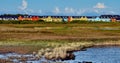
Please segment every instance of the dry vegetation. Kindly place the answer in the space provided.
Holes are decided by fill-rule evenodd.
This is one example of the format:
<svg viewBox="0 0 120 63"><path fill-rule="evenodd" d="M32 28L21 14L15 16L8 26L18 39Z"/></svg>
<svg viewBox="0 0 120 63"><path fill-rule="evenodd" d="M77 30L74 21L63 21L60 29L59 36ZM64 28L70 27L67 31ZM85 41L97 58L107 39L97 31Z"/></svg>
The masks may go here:
<svg viewBox="0 0 120 63"><path fill-rule="evenodd" d="M1 53L8 52L15 52L24 54L29 53L36 52L36 56L40 57L43 55L48 59L64 59L68 54L67 52L79 50L84 49L82 48L87 47L95 45L120 45L120 23L81 23L83 24L79 23L80 24L72 23L65 24L59 23L56 24L52 23L46 23L42 24L0 24L0 51Z"/></svg>

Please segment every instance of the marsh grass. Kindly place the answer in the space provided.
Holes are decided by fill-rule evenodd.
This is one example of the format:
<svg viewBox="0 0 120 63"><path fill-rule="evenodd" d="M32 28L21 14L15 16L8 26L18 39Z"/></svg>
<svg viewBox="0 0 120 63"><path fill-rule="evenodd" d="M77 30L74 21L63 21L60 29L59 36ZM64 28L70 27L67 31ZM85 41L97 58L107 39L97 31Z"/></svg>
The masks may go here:
<svg viewBox="0 0 120 63"><path fill-rule="evenodd" d="M93 46L98 45L96 46L103 45L120 45L120 27L119 23L101 23L103 22L98 23L90 22L91 23L85 22L81 22L83 23L55 23L31 24L0 24L0 51L11 52L26 53L30 53L34 52L38 53L36 55L39 57L45 56L48 59L58 59L62 58L63 59L67 56L69 55L68 52L73 51L75 51L83 49L87 47Z"/></svg>
<svg viewBox="0 0 120 63"><path fill-rule="evenodd" d="M29 41L26 41L22 40L24 41L14 40L9 40L5 41L0 41L0 47L1 45L0 50L2 51L11 52L21 53L23 54L35 52L37 53L36 56L40 58L43 56L45 56L45 58L51 60L51 59L54 60L65 59L69 54L68 52L74 51L78 51L83 49L86 48L94 46L99 46L103 45L101 46L113 45L120 46L120 40L114 41L110 40L112 41L108 40L100 41L99 40L93 41L75 41L59 40L41 40L31 41L27 40ZM1 47L2 47L4 48L1 49Z"/></svg>

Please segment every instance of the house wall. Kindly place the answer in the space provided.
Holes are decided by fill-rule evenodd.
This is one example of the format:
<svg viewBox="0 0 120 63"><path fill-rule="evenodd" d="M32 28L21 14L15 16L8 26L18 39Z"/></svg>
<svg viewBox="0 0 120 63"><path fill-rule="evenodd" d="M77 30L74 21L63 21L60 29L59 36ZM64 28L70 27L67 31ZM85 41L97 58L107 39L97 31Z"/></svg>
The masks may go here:
<svg viewBox="0 0 120 63"><path fill-rule="evenodd" d="M88 21L95 21L95 19L93 18L88 18Z"/></svg>
<svg viewBox="0 0 120 63"><path fill-rule="evenodd" d="M85 21L89 20L88 19L87 17L81 17L80 20Z"/></svg>
<svg viewBox="0 0 120 63"><path fill-rule="evenodd" d="M80 18L72 18L72 20L80 20Z"/></svg>
<svg viewBox="0 0 120 63"><path fill-rule="evenodd" d="M63 18L63 22L68 22L68 18Z"/></svg>
<svg viewBox="0 0 120 63"><path fill-rule="evenodd" d="M93 20L96 21L100 21L102 20L98 17L97 17Z"/></svg>
<svg viewBox="0 0 120 63"><path fill-rule="evenodd" d="M23 18L24 17L20 16L19 15L18 20L23 20Z"/></svg>
<svg viewBox="0 0 120 63"><path fill-rule="evenodd" d="M108 22L112 21L111 20L107 18L108 19L104 18L101 18L101 21Z"/></svg>
<svg viewBox="0 0 120 63"><path fill-rule="evenodd" d="M111 22L116 22L116 19L115 18L111 18Z"/></svg>
<svg viewBox="0 0 120 63"><path fill-rule="evenodd" d="M73 20L73 18L69 16L68 18L68 22L74 21Z"/></svg>
<svg viewBox="0 0 120 63"><path fill-rule="evenodd" d="M52 20L51 16L49 16L44 20L47 22L52 22Z"/></svg>

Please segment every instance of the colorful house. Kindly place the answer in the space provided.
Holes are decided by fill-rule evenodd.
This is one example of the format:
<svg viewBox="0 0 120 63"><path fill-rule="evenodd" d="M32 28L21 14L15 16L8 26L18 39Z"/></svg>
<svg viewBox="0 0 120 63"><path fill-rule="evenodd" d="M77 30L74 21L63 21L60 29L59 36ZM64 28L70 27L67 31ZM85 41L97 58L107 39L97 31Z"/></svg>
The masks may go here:
<svg viewBox="0 0 120 63"><path fill-rule="evenodd" d="M87 21L88 19L85 15L83 18L83 16L79 19L82 21Z"/></svg>
<svg viewBox="0 0 120 63"><path fill-rule="evenodd" d="M37 16L32 16L32 21L38 21L39 19L39 17ZM31 18L27 19L30 20L31 20Z"/></svg>
<svg viewBox="0 0 120 63"><path fill-rule="evenodd" d="M112 20L108 17L100 17L101 21L106 22L110 22Z"/></svg>
<svg viewBox="0 0 120 63"><path fill-rule="evenodd" d="M95 21L96 17L97 16L88 16L87 19L88 17L88 21Z"/></svg>
<svg viewBox="0 0 120 63"><path fill-rule="evenodd" d="M55 22L57 22L57 16L53 16L55 17L52 17L52 21Z"/></svg>
<svg viewBox="0 0 120 63"><path fill-rule="evenodd" d="M24 19L22 18L24 17L20 16L19 15L18 20L22 21Z"/></svg>
<svg viewBox="0 0 120 63"><path fill-rule="evenodd" d="M106 22L110 22L111 20L112 15L102 15L100 16L101 20L101 21Z"/></svg>
<svg viewBox="0 0 120 63"><path fill-rule="evenodd" d="M80 17L78 16L72 16L72 21L80 20Z"/></svg>
<svg viewBox="0 0 120 63"><path fill-rule="evenodd" d="M59 16L53 16L52 18L53 22L62 22L62 18Z"/></svg>
<svg viewBox="0 0 120 63"><path fill-rule="evenodd" d="M25 20L34 21L38 21L39 19L39 17L37 16L20 16L19 15L18 20L22 21Z"/></svg>
<svg viewBox="0 0 120 63"><path fill-rule="evenodd" d="M97 17L93 20L96 21L101 21L100 17Z"/></svg>
<svg viewBox="0 0 120 63"><path fill-rule="evenodd" d="M116 22L116 18L111 18L111 22Z"/></svg>
<svg viewBox="0 0 120 63"><path fill-rule="evenodd" d="M49 17L45 18L45 21L48 22L52 22L52 17L51 16L47 16Z"/></svg>
<svg viewBox="0 0 120 63"><path fill-rule="evenodd" d="M68 16L68 22L71 22L73 19L71 16Z"/></svg>
<svg viewBox="0 0 120 63"><path fill-rule="evenodd" d="M59 15L57 19L59 21L57 22L62 22L62 19Z"/></svg>
<svg viewBox="0 0 120 63"><path fill-rule="evenodd" d="M63 18L62 16L63 22L68 22L68 17L67 16L63 16Z"/></svg>
<svg viewBox="0 0 120 63"><path fill-rule="evenodd" d="M40 20L46 21L46 18L49 16L40 16Z"/></svg>

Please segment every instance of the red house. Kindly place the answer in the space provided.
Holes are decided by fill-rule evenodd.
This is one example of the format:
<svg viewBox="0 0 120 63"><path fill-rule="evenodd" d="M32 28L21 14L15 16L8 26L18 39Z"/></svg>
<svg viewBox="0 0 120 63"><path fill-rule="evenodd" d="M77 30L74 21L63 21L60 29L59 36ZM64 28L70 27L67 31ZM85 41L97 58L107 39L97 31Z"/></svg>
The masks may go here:
<svg viewBox="0 0 120 63"><path fill-rule="evenodd" d="M32 21L38 21L39 19L39 17L37 16L33 16L32 19Z"/></svg>
<svg viewBox="0 0 120 63"><path fill-rule="evenodd" d="M68 16L68 22L72 21L72 17Z"/></svg>

